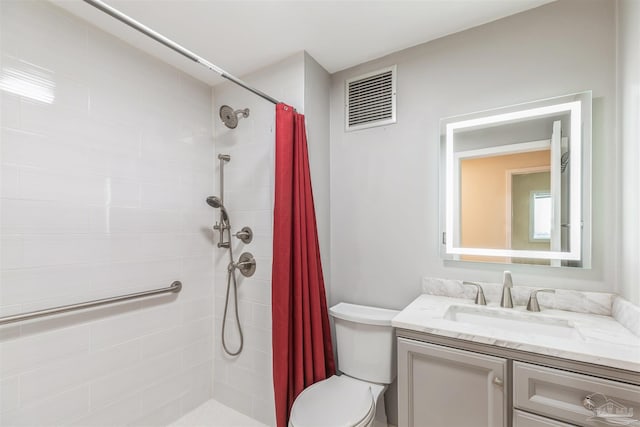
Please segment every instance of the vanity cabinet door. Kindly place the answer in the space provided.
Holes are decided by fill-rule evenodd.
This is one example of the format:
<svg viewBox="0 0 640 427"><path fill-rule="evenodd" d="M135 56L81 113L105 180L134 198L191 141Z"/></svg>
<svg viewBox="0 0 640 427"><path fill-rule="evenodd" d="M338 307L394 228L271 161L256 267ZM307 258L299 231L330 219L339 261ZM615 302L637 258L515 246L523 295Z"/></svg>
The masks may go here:
<svg viewBox="0 0 640 427"><path fill-rule="evenodd" d="M507 427L507 363L506 359L406 339L398 338L398 347L399 427L451 427Z"/></svg>

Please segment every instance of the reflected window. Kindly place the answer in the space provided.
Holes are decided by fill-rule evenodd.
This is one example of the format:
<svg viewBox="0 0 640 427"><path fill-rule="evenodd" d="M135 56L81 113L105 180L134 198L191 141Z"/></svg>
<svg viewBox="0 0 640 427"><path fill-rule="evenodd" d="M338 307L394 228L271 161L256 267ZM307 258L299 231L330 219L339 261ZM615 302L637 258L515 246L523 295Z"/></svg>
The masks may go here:
<svg viewBox="0 0 640 427"><path fill-rule="evenodd" d="M536 241L543 240L549 240L551 237L552 213L552 200L550 192L532 192L530 202L531 210L530 221L531 239Z"/></svg>

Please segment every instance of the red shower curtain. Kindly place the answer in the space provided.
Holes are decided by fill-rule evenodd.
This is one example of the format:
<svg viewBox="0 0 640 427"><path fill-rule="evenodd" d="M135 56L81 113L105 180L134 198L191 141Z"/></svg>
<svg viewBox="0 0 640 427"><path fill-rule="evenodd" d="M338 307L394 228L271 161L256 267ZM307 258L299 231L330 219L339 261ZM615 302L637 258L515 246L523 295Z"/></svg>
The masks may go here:
<svg viewBox="0 0 640 427"><path fill-rule="evenodd" d="M276 110L275 206L274 211L272 287L272 326L273 376L277 427L287 426L291 407L296 397L303 389L316 382L329 377L335 373L332 345L319 247L309 166L304 116L295 112L293 108L284 104L277 104Z"/></svg>

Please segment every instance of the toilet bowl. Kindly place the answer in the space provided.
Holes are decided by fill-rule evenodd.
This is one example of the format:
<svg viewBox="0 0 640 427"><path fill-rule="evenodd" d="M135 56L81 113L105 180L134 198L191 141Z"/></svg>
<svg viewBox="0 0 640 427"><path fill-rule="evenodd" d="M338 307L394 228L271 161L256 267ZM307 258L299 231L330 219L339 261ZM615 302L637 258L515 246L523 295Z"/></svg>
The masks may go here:
<svg viewBox="0 0 640 427"><path fill-rule="evenodd" d="M303 390L297 397L291 410L289 427L388 427L383 394L396 375L395 352L395 338L391 324L391 320L398 311L341 303L330 308L330 314L335 319L338 367L343 373L318 382Z"/></svg>
<svg viewBox="0 0 640 427"><path fill-rule="evenodd" d="M364 427L387 427L386 420L386 412L384 408L384 393L386 386L363 381L344 375L335 375L327 379L314 384L303 391L296 399L292 408L289 425L293 427L320 427L337 426Z"/></svg>

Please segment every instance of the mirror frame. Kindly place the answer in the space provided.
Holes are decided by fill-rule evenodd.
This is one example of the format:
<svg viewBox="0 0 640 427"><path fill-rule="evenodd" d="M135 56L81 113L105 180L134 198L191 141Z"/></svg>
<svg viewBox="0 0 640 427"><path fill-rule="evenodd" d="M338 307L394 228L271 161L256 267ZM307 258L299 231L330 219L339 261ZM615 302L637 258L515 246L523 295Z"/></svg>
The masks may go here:
<svg viewBox="0 0 640 427"><path fill-rule="evenodd" d="M444 171L441 175L445 180L444 193L444 228L443 243L445 247L444 256L449 259L460 260L461 255L558 260L551 264L558 266L560 260L573 261L582 261L581 267L590 267L590 243L591 141L591 91L526 103L460 116L450 117L441 121L441 132L444 136ZM460 170L455 166L456 158L454 147L454 132L458 130L470 130L550 116L550 115L570 113L569 174L570 191L569 200L569 251L545 251L463 247L458 245L460 229L455 229L456 218L460 218L460 212L455 212L456 202L460 197L459 179L456 179L455 172Z"/></svg>

